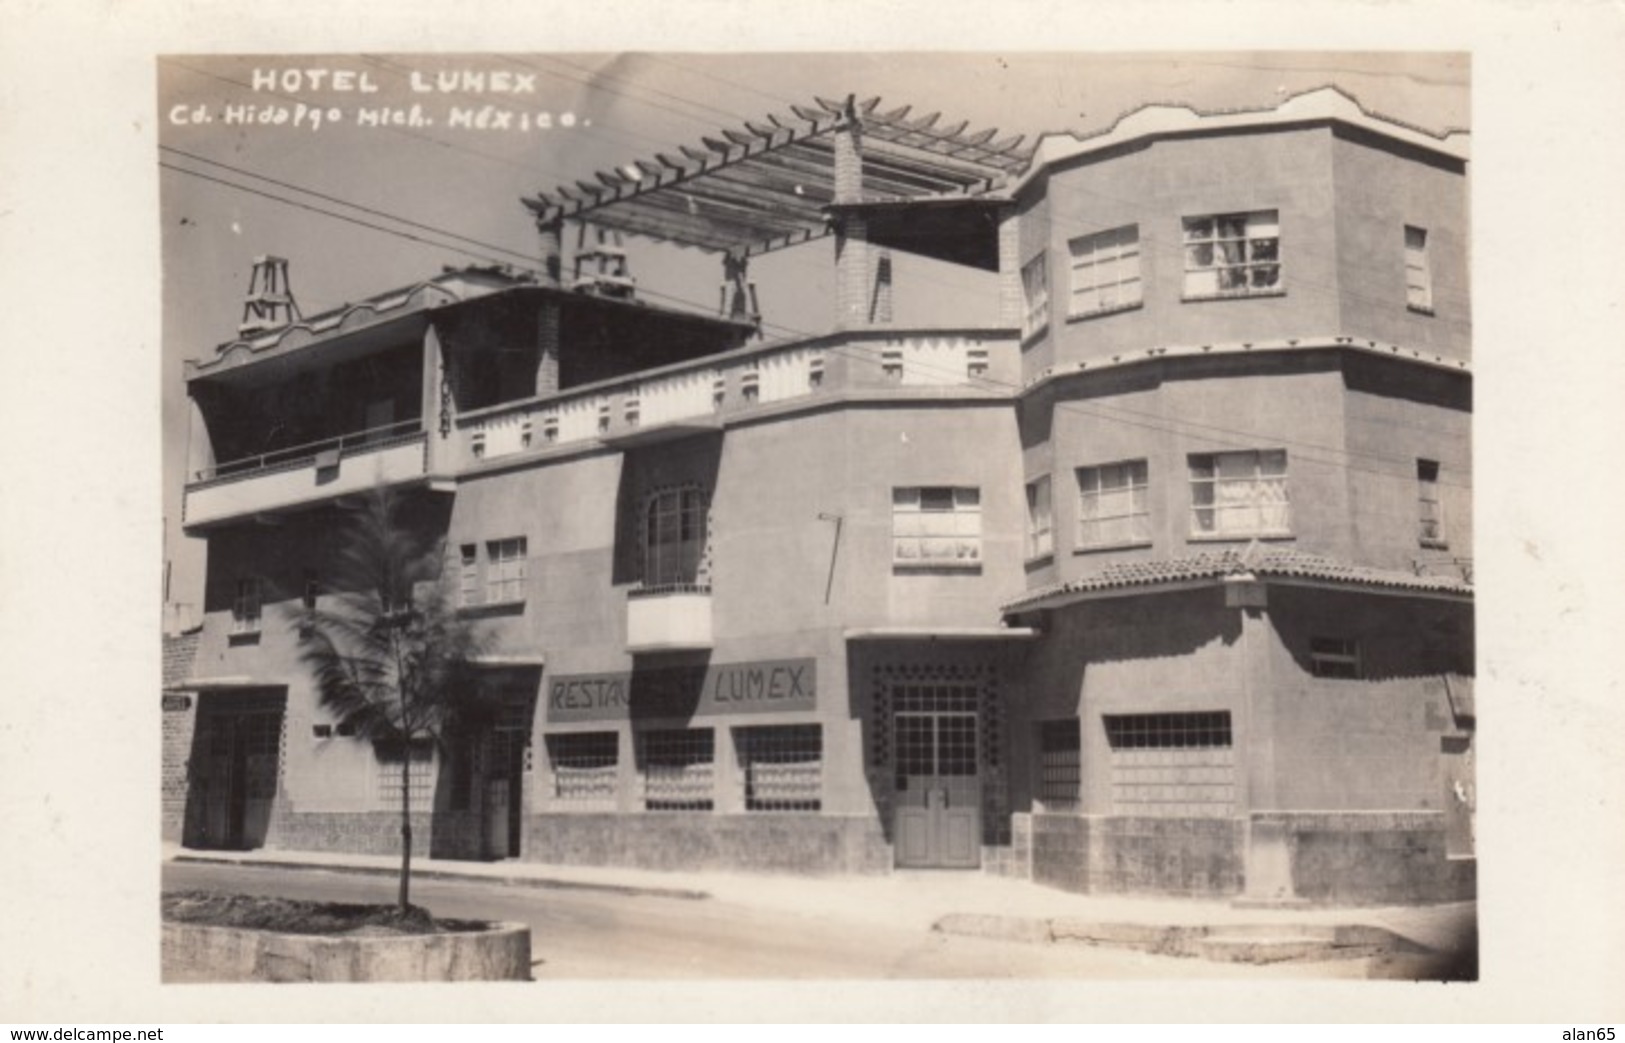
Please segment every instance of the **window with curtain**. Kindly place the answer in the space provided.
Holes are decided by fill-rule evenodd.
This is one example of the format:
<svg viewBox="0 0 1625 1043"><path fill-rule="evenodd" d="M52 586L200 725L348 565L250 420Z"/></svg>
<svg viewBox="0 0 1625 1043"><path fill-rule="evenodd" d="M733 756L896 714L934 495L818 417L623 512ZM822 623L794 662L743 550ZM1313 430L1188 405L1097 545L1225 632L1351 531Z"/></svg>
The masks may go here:
<svg viewBox="0 0 1625 1043"><path fill-rule="evenodd" d="M1418 506L1420 529L1420 541L1423 546L1434 548L1445 548L1447 544L1443 527L1442 506L1439 488L1439 464L1435 460L1417 459Z"/></svg>
<svg viewBox="0 0 1625 1043"><path fill-rule="evenodd" d="M1022 267L1021 272L1024 305L1022 333L1023 338L1033 335L1048 325L1049 289L1046 255L1041 252Z"/></svg>
<svg viewBox="0 0 1625 1043"><path fill-rule="evenodd" d="M1077 472L1080 511L1079 546L1083 548L1109 547L1150 542L1151 534L1148 501L1148 468L1146 460L1134 460L1081 468Z"/></svg>
<svg viewBox="0 0 1625 1043"><path fill-rule="evenodd" d="M250 577L238 580L234 597L232 612L234 633L243 634L258 633L261 628L261 611L262 589L260 578Z"/></svg>
<svg viewBox="0 0 1625 1043"><path fill-rule="evenodd" d="M1053 553L1053 530L1050 476L1045 475L1026 485L1028 521L1027 558L1032 559L1042 557Z"/></svg>
<svg viewBox="0 0 1625 1043"><path fill-rule="evenodd" d="M1138 227L1131 225L1070 240L1071 286L1069 316L1076 317L1134 306L1142 302L1142 287Z"/></svg>
<svg viewBox="0 0 1625 1043"><path fill-rule="evenodd" d="M1183 223L1185 258L1184 294L1186 298L1199 298L1274 293L1281 289L1280 231L1277 210L1186 217Z"/></svg>
<svg viewBox="0 0 1625 1043"><path fill-rule="evenodd" d="M526 537L487 541L486 601L493 604L523 600L526 558Z"/></svg>
<svg viewBox="0 0 1625 1043"><path fill-rule="evenodd" d="M1291 519L1287 480L1287 455L1283 449L1207 454L1196 454L1189 457L1192 504L1192 534L1197 536L1237 537L1291 535Z"/></svg>
<svg viewBox="0 0 1625 1043"><path fill-rule="evenodd" d="M648 498L645 514L643 587L651 587L697 584L706 543L708 498L704 490L697 487L684 487L657 491Z"/></svg>
<svg viewBox="0 0 1625 1043"><path fill-rule="evenodd" d="M981 521L979 488L909 487L893 490L894 563L898 565L955 567L980 565Z"/></svg>

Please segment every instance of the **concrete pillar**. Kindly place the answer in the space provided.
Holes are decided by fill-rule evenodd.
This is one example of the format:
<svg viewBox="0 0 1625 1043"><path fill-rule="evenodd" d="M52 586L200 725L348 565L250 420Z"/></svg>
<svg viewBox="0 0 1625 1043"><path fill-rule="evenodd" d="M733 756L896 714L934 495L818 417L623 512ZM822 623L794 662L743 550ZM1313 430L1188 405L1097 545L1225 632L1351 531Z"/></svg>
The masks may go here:
<svg viewBox="0 0 1625 1043"><path fill-rule="evenodd" d="M1022 326L1024 306L1021 283L1019 247L1019 221L1013 210L1004 213L1001 217L998 230L999 302L999 326L1006 328L1018 329Z"/></svg>
<svg viewBox="0 0 1625 1043"><path fill-rule="evenodd" d="M539 306L537 333L537 364L534 392L537 396L553 394L560 390L559 357L560 346L561 308L557 301L546 301Z"/></svg>
<svg viewBox="0 0 1625 1043"><path fill-rule="evenodd" d="M537 226L540 238L540 249L542 264L541 281L544 286L558 287L562 285L562 220L556 219L552 221L538 221Z"/></svg>

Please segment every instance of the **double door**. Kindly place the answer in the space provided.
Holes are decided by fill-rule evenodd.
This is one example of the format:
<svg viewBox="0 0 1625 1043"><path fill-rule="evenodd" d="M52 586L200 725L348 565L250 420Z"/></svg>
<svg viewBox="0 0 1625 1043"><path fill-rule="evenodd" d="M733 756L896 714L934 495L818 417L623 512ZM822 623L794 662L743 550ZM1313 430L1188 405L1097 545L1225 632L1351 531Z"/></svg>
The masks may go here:
<svg viewBox="0 0 1625 1043"><path fill-rule="evenodd" d="M979 771L979 718L974 709L974 692L968 701L957 698L900 701L900 705L934 705L948 708L898 709L894 719L895 753L895 851L899 867L926 868L975 868L980 865L982 792Z"/></svg>

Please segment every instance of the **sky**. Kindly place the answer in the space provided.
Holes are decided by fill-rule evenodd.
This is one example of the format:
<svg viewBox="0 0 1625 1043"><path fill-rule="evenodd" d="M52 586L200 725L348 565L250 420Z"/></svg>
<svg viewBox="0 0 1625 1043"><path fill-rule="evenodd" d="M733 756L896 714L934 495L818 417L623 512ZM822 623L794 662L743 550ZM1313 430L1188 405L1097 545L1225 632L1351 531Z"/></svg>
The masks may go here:
<svg viewBox="0 0 1625 1043"><path fill-rule="evenodd" d="M286 257L291 288L305 316L435 275L446 265L498 262L534 268L539 241L520 199L683 144L824 98L880 96L884 110L910 104L914 116L941 111L943 126L967 120L972 131L997 127L1001 134L1096 133L1141 104L1174 102L1206 110L1271 107L1290 94L1332 83L1353 95L1367 108L1435 132L1470 127L1470 58L1460 53L1246 52L1163 53L579 53L170 55L157 58L160 247L162 255L162 376L165 556L172 565L169 601L196 607L201 599L204 545L180 534L180 501L190 420L181 365L234 338L255 256ZM828 330L832 244L827 238L755 259L751 266L772 340ZM898 255L895 281L897 325L994 324L996 313L986 275ZM716 256L628 237L629 260L642 292L663 304L705 311L715 309L721 272Z"/></svg>

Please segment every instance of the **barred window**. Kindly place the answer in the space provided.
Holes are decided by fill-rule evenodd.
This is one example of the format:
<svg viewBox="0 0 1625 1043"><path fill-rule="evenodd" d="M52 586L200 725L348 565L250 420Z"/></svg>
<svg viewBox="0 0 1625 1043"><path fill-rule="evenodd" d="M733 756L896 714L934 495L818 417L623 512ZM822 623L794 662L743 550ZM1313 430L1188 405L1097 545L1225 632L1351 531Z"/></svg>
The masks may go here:
<svg viewBox="0 0 1625 1043"><path fill-rule="evenodd" d="M1078 718L1038 722L1038 798L1047 809L1075 808L1078 804L1080 791L1081 726Z"/></svg>
<svg viewBox="0 0 1625 1043"><path fill-rule="evenodd" d="M1150 749L1231 747L1232 741L1230 711L1197 712L1120 715L1107 715L1103 718L1109 744L1114 749Z"/></svg>
<svg viewBox="0 0 1625 1043"><path fill-rule="evenodd" d="M1281 273L1278 210L1200 216L1184 219L1185 267L1184 293L1187 298L1273 293L1279 290Z"/></svg>
<svg viewBox="0 0 1625 1043"><path fill-rule="evenodd" d="M377 807L388 810L400 808L402 778L406 762L404 745L400 743L381 743L374 746L376 764L375 779L375 799ZM419 741L410 747L410 775L407 781L410 811L431 811L433 784L433 745Z"/></svg>
<svg viewBox="0 0 1625 1043"><path fill-rule="evenodd" d="M487 554L486 596L489 603L496 604L521 600L524 596L527 544L525 536L490 541L486 543Z"/></svg>
<svg viewBox="0 0 1625 1043"><path fill-rule="evenodd" d="M1190 455L1189 462L1192 497L1192 534L1199 536L1235 536L1288 535L1291 531L1291 517L1287 481L1287 454L1283 449Z"/></svg>
<svg viewBox="0 0 1625 1043"><path fill-rule="evenodd" d="M1148 466L1146 460L1134 460L1077 469L1080 508L1079 546L1085 548L1118 546L1151 541L1151 532L1148 499Z"/></svg>
<svg viewBox="0 0 1625 1043"><path fill-rule="evenodd" d="M645 809L651 811L710 811L714 805L714 731L710 729L674 729L643 732L638 736L643 783Z"/></svg>
<svg viewBox="0 0 1625 1043"><path fill-rule="evenodd" d="M1053 520L1050 477L1046 475L1026 485L1028 516L1027 558L1034 559L1053 553Z"/></svg>
<svg viewBox="0 0 1625 1043"><path fill-rule="evenodd" d="M644 565L643 586L650 587L697 583L706 542L708 497L700 487L660 490L648 498L645 514Z"/></svg>
<svg viewBox="0 0 1625 1043"><path fill-rule="evenodd" d="M981 556L981 518L979 488L910 487L893 489L894 563L901 565L940 566L965 566L979 564Z"/></svg>
<svg viewBox="0 0 1625 1043"><path fill-rule="evenodd" d="M1142 303L1142 290L1138 227L1131 225L1074 239L1069 244L1071 256L1071 297L1069 315L1074 317L1125 308Z"/></svg>
<svg viewBox="0 0 1625 1043"><path fill-rule="evenodd" d="M817 811L821 809L822 767L822 744L821 725L803 725L736 728L734 734L744 785L746 811Z"/></svg>
<svg viewBox="0 0 1625 1043"><path fill-rule="evenodd" d="M552 777L553 800L575 806L614 807L617 793L619 736L614 732L547 734L545 741Z"/></svg>
<svg viewBox="0 0 1625 1043"><path fill-rule="evenodd" d="M258 633L261 628L261 613L262 591L260 578L255 577L238 579L232 609L233 622L232 633Z"/></svg>
<svg viewBox="0 0 1625 1043"><path fill-rule="evenodd" d="M1311 673L1318 678L1357 679L1363 675L1359 643L1353 639L1328 637L1312 637L1310 644Z"/></svg>

